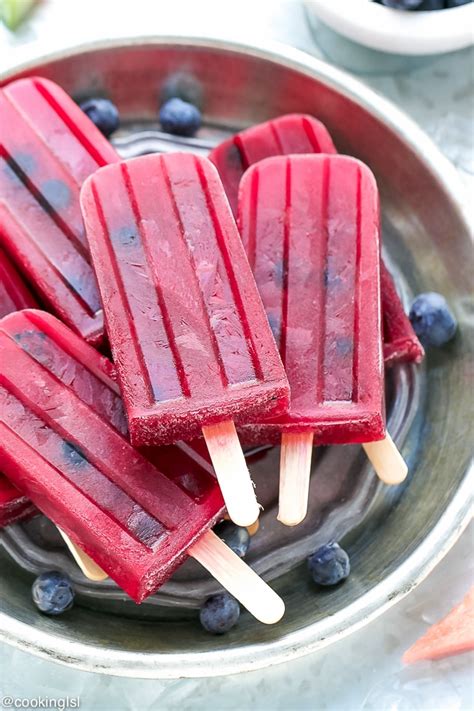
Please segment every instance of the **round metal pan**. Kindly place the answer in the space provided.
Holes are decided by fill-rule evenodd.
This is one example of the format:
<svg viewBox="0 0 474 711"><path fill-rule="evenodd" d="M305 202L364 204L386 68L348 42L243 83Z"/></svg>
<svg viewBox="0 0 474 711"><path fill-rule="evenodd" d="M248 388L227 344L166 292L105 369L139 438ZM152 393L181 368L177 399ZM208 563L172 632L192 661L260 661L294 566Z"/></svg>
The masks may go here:
<svg viewBox="0 0 474 711"><path fill-rule="evenodd" d="M471 387L473 328L470 267L472 255L469 228L459 200L461 189L454 169L419 128L392 105L349 76L299 51L275 45L262 49L205 39L147 37L105 41L41 58L0 75L0 84L23 75L41 74L58 82L73 96L108 95L119 107L124 125L113 141L124 156L173 148L203 152L228 133L279 114L295 111L311 113L326 123L339 150L361 158L374 170L381 191L385 253L404 295L431 289L445 294L455 311L461 327L452 345L429 356L423 368L398 367L391 376L392 397L389 425L410 464L411 476L405 486L390 490L377 486L356 448L333 448L318 459L312 483L312 507L307 522L293 531L274 524L276 452L264 455L252 466L267 498L263 524L248 561L270 581L286 601L287 611L281 623L270 628L258 624L246 613L229 635L214 638L201 631L194 608L213 585L185 566L149 605L131 606L112 588L96 589L78 581L80 596L73 612L57 620L43 616L34 609L30 596L31 573L52 562L38 554L36 533L27 527L8 529L0 537L0 635L5 641L34 653L81 669L125 676L171 678L228 674L279 663L321 648L367 623L409 592L447 552L469 520L472 505L471 440L472 402ZM170 74L183 70L195 76L202 85L205 123L197 138L174 143L158 130L157 115L160 87ZM352 561L353 573L345 584L323 594L311 584L303 559L325 537L344 536ZM53 559L66 564L63 552L52 550Z"/></svg>

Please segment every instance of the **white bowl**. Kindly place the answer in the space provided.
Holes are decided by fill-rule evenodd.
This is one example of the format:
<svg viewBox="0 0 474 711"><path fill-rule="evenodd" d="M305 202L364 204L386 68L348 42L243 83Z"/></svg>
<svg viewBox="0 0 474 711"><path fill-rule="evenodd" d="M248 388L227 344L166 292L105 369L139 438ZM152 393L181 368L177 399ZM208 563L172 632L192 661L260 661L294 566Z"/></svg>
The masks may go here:
<svg viewBox="0 0 474 711"><path fill-rule="evenodd" d="M335 31L356 42L380 51L406 55L425 55L448 52L467 47L474 43L474 2L459 7L436 11L424 11L416 12L391 9L370 0L305 0L308 11L313 13L328 26Z"/></svg>

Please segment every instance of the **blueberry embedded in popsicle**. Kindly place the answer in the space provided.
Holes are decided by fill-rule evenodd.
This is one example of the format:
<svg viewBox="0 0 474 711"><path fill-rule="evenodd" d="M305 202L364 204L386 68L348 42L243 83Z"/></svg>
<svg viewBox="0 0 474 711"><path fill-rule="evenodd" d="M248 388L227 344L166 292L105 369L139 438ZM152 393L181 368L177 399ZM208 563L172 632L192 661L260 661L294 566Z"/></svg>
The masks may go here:
<svg viewBox="0 0 474 711"><path fill-rule="evenodd" d="M29 353L33 356L40 362L44 362L47 366L49 362L49 355L44 348L44 343L46 339L46 335L38 330L27 330L13 334L13 338L25 352Z"/></svg>
<svg viewBox="0 0 474 711"><path fill-rule="evenodd" d="M342 336L335 339L335 347L338 355L342 357L346 357L352 355L353 351L353 339Z"/></svg>
<svg viewBox="0 0 474 711"><path fill-rule="evenodd" d="M70 189L63 181L55 179L50 179L41 184L41 193L48 204L56 211L66 208L69 204L72 197Z"/></svg>
<svg viewBox="0 0 474 711"><path fill-rule="evenodd" d="M30 175L34 173L37 164L35 157L30 153L20 152L16 152L10 156L10 160L6 159L5 170L9 177L15 180L19 180L18 174L13 168L13 166L18 166L21 170L23 172Z"/></svg>
<svg viewBox="0 0 474 711"><path fill-rule="evenodd" d="M67 463L75 467L85 467L88 463L87 459L85 455L78 446L73 443L63 439L62 447L63 445L63 452Z"/></svg>
<svg viewBox="0 0 474 711"><path fill-rule="evenodd" d="M110 231L110 237L112 241L116 242L122 246L134 246L141 239L137 233L137 225L128 224L126 225L122 225Z"/></svg>

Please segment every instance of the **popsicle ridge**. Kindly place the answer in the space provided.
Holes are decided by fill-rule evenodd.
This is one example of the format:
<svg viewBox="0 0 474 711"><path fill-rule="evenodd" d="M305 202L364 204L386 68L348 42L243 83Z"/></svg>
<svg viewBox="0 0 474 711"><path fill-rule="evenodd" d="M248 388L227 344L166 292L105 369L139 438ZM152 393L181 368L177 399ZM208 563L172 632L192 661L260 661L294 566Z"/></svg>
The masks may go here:
<svg viewBox="0 0 474 711"><path fill-rule="evenodd" d="M287 349L287 333L288 323L289 301L288 285L289 279L290 241L290 225L291 215L290 211L291 203L291 163L287 158L285 170L284 205L283 238L282 277L282 313L281 320L282 326L280 332L280 354L284 367L286 367Z"/></svg>
<svg viewBox="0 0 474 711"><path fill-rule="evenodd" d="M356 222L355 261L356 265L360 265L361 261L362 237L362 189L361 185L362 181L361 169L358 165L357 172L356 201ZM358 343L361 337L360 328L360 311L361 305L364 301L364 295L361 291L360 286L361 278L361 269L356 269L354 279L354 295L355 293L354 306L353 341L354 344ZM360 348L354 345L353 351L352 389L351 396L354 401L359 401L359 354Z"/></svg>
<svg viewBox="0 0 474 711"><path fill-rule="evenodd" d="M330 168L329 160L325 159L322 161L321 190L321 201L320 205L321 223L323 227L322 239L316 239L314 243L316 271L323 275L323 279L318 279L314 296L316 304L325 304L327 296L326 286L328 254L327 255L328 239L326 226L328 222L329 196ZM317 359L315 364L316 370L316 402L320 402L323 396L325 375L324 370L320 365L324 362L325 348L325 337L318 339L315 355ZM326 334L326 310L324 306L317 310L318 327L319 333ZM318 204L314 200L313 205Z"/></svg>
<svg viewBox="0 0 474 711"><path fill-rule="evenodd" d="M316 134L313 123L313 119L311 119L306 116L302 116L301 121L302 128L305 132L309 142L314 152L317 153L323 152L319 141ZM323 148L327 149L333 147L329 144L328 140Z"/></svg>
<svg viewBox="0 0 474 711"><path fill-rule="evenodd" d="M283 146L279 135L278 132L276 123L274 121L270 121L269 123L269 127L274 139L279 154L283 154L284 152Z"/></svg>

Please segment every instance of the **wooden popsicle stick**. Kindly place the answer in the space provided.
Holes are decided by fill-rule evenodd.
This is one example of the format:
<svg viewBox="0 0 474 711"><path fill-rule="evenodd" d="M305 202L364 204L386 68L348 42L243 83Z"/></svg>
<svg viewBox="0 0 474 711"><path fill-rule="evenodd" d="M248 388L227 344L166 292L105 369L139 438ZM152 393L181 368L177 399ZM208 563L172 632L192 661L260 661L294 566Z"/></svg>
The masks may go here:
<svg viewBox="0 0 474 711"><path fill-rule="evenodd" d="M255 535L258 531L260 526L260 523L258 519L251 525L246 527L248 532L251 537Z"/></svg>
<svg viewBox="0 0 474 711"><path fill-rule="evenodd" d="M288 526L294 526L301 522L307 514L313 438L313 432L306 433L283 433L281 441L280 469L279 502L278 520Z"/></svg>
<svg viewBox="0 0 474 711"><path fill-rule="evenodd" d="M234 422L231 420L214 425L202 427L202 430L229 515L232 521L238 525L244 527L253 524L258 518L260 512L251 478L235 427Z"/></svg>
<svg viewBox="0 0 474 711"><path fill-rule="evenodd" d="M219 581L256 619L266 624L274 624L282 618L285 608L283 600L240 558L212 531L208 531L200 540L189 549L188 553L209 571L213 577Z"/></svg>
<svg viewBox="0 0 474 711"><path fill-rule="evenodd" d="M82 572L89 579L95 581L101 581L107 579L108 575L83 551L79 547L74 544L67 534L63 532L61 528L57 527L68 548Z"/></svg>
<svg viewBox="0 0 474 711"><path fill-rule="evenodd" d="M367 443L362 445L378 477L386 484L391 485L395 485L404 481L408 472L408 467L389 434L387 433L385 439L378 441Z"/></svg>

